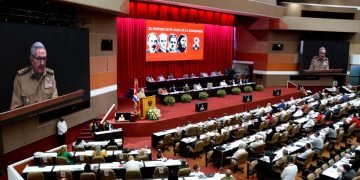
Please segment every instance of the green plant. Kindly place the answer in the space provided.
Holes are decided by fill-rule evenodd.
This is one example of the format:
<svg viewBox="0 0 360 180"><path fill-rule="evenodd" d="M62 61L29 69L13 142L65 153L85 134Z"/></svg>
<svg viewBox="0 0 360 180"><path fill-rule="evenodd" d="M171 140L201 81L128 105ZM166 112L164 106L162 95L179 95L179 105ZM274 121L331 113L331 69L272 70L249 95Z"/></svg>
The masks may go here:
<svg viewBox="0 0 360 180"><path fill-rule="evenodd" d="M222 89L218 89L220 90L217 90L217 96L220 97L225 97L226 95L226 91Z"/></svg>
<svg viewBox="0 0 360 180"><path fill-rule="evenodd" d="M360 90L358 91L355 92L355 93L358 98L360 95Z"/></svg>
<svg viewBox="0 0 360 180"><path fill-rule="evenodd" d="M209 95L206 91L202 91L204 92L200 92L199 95L199 99L202 100L207 100L207 99Z"/></svg>
<svg viewBox="0 0 360 180"><path fill-rule="evenodd" d="M191 102L192 98L193 97L189 94L183 94L181 97L181 101L185 103L187 103Z"/></svg>
<svg viewBox="0 0 360 180"><path fill-rule="evenodd" d="M174 105L176 101L174 97L172 96L166 96L164 99L164 101L166 105L170 105L170 106Z"/></svg>
<svg viewBox="0 0 360 180"><path fill-rule="evenodd" d="M247 93L251 93L253 90L251 86L245 86L244 88L244 92Z"/></svg>
<svg viewBox="0 0 360 180"><path fill-rule="evenodd" d="M264 87L262 84L258 84L255 86L255 90L258 91L263 91Z"/></svg>
<svg viewBox="0 0 360 180"><path fill-rule="evenodd" d="M236 87L235 86L232 90L232 93L236 95L237 95L241 93L241 89Z"/></svg>

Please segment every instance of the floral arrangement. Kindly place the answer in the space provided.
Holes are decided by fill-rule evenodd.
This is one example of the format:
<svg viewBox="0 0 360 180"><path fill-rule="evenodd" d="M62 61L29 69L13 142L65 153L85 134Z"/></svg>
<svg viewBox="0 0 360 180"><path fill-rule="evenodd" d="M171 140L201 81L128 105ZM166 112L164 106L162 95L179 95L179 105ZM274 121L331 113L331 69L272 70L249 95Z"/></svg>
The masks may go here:
<svg viewBox="0 0 360 180"><path fill-rule="evenodd" d="M232 89L232 93L236 95L240 94L241 93L241 89L237 87L236 87Z"/></svg>
<svg viewBox="0 0 360 180"><path fill-rule="evenodd" d="M251 86L245 86L244 88L244 92L247 93L251 93L253 90Z"/></svg>
<svg viewBox="0 0 360 180"><path fill-rule="evenodd" d="M166 96L164 99L165 104L169 106L171 106L175 104L176 100L173 96Z"/></svg>
<svg viewBox="0 0 360 180"><path fill-rule="evenodd" d="M160 109L159 109L155 107L154 108L150 108L147 112L146 115L147 113L147 118L150 120L157 120L161 117L161 113Z"/></svg>
<svg viewBox="0 0 360 180"><path fill-rule="evenodd" d="M199 95L199 99L202 100L207 100L207 99L209 95L206 91L202 91L204 92L200 92Z"/></svg>
<svg viewBox="0 0 360 180"><path fill-rule="evenodd" d="M218 90L217 91L217 96L220 97L225 97L226 95L226 91L222 89Z"/></svg>
<svg viewBox="0 0 360 180"><path fill-rule="evenodd" d="M255 90L258 91L263 91L264 87L262 84L258 84L257 86L256 84Z"/></svg>
<svg viewBox="0 0 360 180"><path fill-rule="evenodd" d="M183 94L181 97L181 101L185 103L187 103L191 102L192 98L193 97L189 94Z"/></svg>

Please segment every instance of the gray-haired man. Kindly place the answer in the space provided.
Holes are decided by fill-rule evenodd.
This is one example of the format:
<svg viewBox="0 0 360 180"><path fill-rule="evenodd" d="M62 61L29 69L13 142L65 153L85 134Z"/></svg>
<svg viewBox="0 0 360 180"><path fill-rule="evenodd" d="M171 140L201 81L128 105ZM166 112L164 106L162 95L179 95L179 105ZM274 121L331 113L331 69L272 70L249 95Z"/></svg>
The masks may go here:
<svg viewBox="0 0 360 180"><path fill-rule="evenodd" d="M18 71L14 81L13 93L12 96L11 109L13 109L43 101L49 99L54 98L58 96L54 74L54 71L48 68L46 68L47 54L46 50L44 46L41 42L36 42L31 46L30 53L30 60L31 66L22 69Z"/></svg>

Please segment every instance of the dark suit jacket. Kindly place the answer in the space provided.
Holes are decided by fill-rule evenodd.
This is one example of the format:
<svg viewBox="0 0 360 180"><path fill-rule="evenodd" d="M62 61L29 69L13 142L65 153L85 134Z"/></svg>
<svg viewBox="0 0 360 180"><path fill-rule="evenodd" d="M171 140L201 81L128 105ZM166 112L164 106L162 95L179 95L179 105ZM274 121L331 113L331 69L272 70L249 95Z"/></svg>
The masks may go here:
<svg viewBox="0 0 360 180"><path fill-rule="evenodd" d="M360 158L355 157L354 159L349 161L352 165L351 168L352 169L356 171L357 172L360 166Z"/></svg>

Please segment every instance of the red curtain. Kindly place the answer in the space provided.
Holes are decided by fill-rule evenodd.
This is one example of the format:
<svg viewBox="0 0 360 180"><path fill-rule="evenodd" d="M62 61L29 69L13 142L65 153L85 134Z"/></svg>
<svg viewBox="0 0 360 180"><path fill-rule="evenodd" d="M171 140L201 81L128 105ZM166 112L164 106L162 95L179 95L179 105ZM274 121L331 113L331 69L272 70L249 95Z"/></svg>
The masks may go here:
<svg viewBox="0 0 360 180"><path fill-rule="evenodd" d="M204 71L209 72L213 70L223 70L231 66L232 62L233 42L233 29L234 19L233 15L181 7L163 5L159 4L148 3L130 2L130 13L129 18L117 18L118 44L118 91L119 95L126 91L133 86L133 82L136 77L139 81L139 86L146 86L145 77L148 75L155 77L161 74L166 76L171 72L175 77L179 77L186 73L193 73L198 74ZM145 62L146 46L145 19L151 19L175 21L188 22L205 23L204 36L204 59L201 61L185 61L163 62Z"/></svg>

